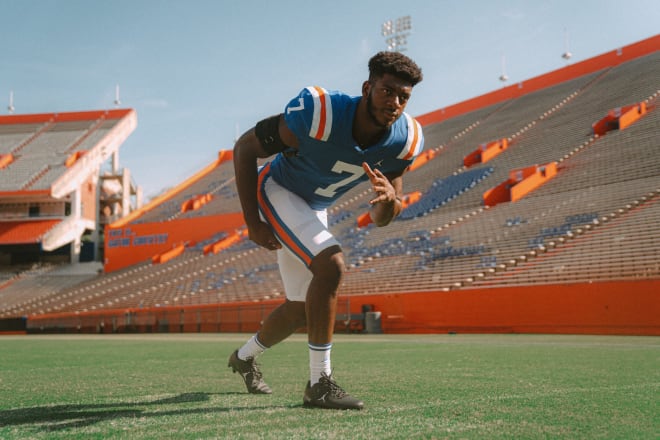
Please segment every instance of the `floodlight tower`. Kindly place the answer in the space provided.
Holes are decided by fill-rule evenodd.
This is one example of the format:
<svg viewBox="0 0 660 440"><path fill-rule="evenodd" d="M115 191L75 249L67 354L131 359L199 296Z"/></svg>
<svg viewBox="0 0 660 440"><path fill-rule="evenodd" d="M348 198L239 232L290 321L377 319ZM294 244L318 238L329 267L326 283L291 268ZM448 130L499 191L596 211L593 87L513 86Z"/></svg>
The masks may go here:
<svg viewBox="0 0 660 440"><path fill-rule="evenodd" d="M505 85L507 80L509 79L508 75L506 73L506 66L505 57L506 56L502 55L501 60L502 69L502 73L499 78L500 81Z"/></svg>
<svg viewBox="0 0 660 440"><path fill-rule="evenodd" d="M399 17L395 20L387 20L382 24L381 33L384 38L385 36L385 41L388 51L403 52L407 49L407 37L411 34L412 26L411 15Z"/></svg>
<svg viewBox="0 0 660 440"><path fill-rule="evenodd" d="M565 50L563 54L562 53L562 58L566 59L567 65L572 55L572 54L569 50L569 34L567 29L564 29L564 36Z"/></svg>
<svg viewBox="0 0 660 440"><path fill-rule="evenodd" d="M7 108L9 114L13 114L15 109L13 103L13 91L10 91L9 94L9 104Z"/></svg>
<svg viewBox="0 0 660 440"><path fill-rule="evenodd" d="M119 108L119 107L121 103L120 98L120 94L119 85L117 84L115 88L115 101L114 99L115 108Z"/></svg>

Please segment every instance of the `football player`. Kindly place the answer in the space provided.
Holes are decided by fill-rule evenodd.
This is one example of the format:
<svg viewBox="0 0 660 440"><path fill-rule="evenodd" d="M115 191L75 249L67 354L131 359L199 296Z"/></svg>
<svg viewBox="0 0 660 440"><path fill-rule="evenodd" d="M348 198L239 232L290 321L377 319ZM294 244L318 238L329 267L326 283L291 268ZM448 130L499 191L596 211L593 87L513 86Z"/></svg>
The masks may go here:
<svg viewBox="0 0 660 440"><path fill-rule="evenodd" d="M369 60L369 78L363 83L361 96L353 96L316 86L305 88L285 106L283 113L264 119L240 137L234 148L234 163L237 188L250 239L260 246L276 252L287 299L269 315L258 332L229 357L229 367L241 374L250 393L271 394L271 389L264 381L256 360L265 350L282 341L301 327L307 326L310 374L303 398L305 406L340 409L363 409L364 403L341 389L331 374L331 354L338 290L345 268L341 246L328 228L327 209L344 193L362 181L369 180L374 194L370 202L370 216L377 226L386 226L402 211L402 174L424 148L421 125L404 111L416 84L422 80L422 70L407 56L394 52L380 52ZM259 170L256 159L276 156Z"/></svg>

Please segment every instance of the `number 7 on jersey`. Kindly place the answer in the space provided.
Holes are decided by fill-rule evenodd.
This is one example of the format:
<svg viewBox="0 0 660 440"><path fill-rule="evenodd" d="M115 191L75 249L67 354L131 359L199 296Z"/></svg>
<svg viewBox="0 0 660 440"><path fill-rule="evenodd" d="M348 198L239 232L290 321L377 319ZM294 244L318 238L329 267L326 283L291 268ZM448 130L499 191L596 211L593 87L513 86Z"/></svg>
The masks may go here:
<svg viewBox="0 0 660 440"><path fill-rule="evenodd" d="M345 173L349 173L349 176L332 184L331 184L324 188L319 187L315 190L315 194L326 197L333 197L336 193L338 189L348 184L361 177L365 172L362 166L355 165L340 161L337 161L334 165L331 171L338 174Z"/></svg>

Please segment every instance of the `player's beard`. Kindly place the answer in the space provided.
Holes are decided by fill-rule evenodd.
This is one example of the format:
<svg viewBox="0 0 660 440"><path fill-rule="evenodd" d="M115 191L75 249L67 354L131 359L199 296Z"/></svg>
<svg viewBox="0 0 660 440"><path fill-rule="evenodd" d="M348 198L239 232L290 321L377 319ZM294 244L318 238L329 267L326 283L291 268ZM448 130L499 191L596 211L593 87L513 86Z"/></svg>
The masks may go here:
<svg viewBox="0 0 660 440"><path fill-rule="evenodd" d="M372 97L371 90L367 96L367 112L373 123L380 128L385 130L389 129L396 120L395 118L392 122L382 122L378 120L375 109L373 103Z"/></svg>

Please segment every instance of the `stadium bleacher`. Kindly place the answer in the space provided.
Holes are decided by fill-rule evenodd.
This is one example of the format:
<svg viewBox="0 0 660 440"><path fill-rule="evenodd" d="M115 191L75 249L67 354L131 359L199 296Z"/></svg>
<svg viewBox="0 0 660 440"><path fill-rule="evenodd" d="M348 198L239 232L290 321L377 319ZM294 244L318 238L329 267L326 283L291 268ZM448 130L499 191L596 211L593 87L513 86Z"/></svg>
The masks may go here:
<svg viewBox="0 0 660 440"><path fill-rule="evenodd" d="M660 278L660 230L658 225L660 189L660 116L656 108L660 91L660 51L424 127L427 149L434 149L438 154L425 165L405 175L405 192L418 191L425 195L387 228L357 227L356 219L369 208L370 189L366 183L346 193L330 211L330 226L344 247L348 269L339 291L341 295L443 291L485 287ZM172 260L156 266L147 262L66 285L35 282L26 296L16 293L24 284L15 282L0 288L0 318L62 312L85 312L93 310L226 303L241 301L261 301L284 296L274 254L245 240L219 253L204 255L199 244ZM134 220L135 224L236 212L239 208L231 162L224 163L170 199ZM71 152L84 143L74 123L68 126L33 125L24 133L0 133L0 151L34 154L38 159L26 169L13 172L11 179L38 187L38 180L48 180L49 170L43 171L44 165L53 165L53 157ZM483 206L483 192L505 180L512 169L553 161L559 164L557 176L516 203L502 203L490 208ZM598 137L591 132L591 125L615 107L645 101L650 112L625 130ZM465 169L462 159L482 143L507 138L510 147L487 163ZM45 145L56 144L46 156L21 147L26 138L39 131ZM195 195L213 194L212 200L194 212L181 212L181 204Z"/></svg>
<svg viewBox="0 0 660 440"><path fill-rule="evenodd" d="M119 121L115 119L107 120L102 119L94 121L86 121L60 122L50 121L44 124L27 124L0 126L0 154L11 154L15 160L4 169L2 174L3 178L0 182L0 191L7 191L19 189L48 189L55 179L61 176L66 167L65 164L70 155L78 151L86 151L97 143Z"/></svg>
<svg viewBox="0 0 660 440"><path fill-rule="evenodd" d="M146 223L155 221L172 220L178 218L188 218L194 216L200 216L236 212L240 207L235 187L232 162L224 162L210 172L173 197L136 219L134 223ZM211 201L200 209L184 213L181 209L183 203L198 195L205 195L209 193L212 197Z"/></svg>

